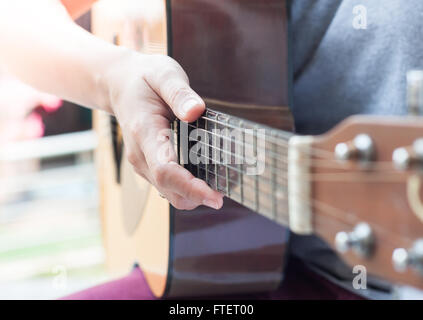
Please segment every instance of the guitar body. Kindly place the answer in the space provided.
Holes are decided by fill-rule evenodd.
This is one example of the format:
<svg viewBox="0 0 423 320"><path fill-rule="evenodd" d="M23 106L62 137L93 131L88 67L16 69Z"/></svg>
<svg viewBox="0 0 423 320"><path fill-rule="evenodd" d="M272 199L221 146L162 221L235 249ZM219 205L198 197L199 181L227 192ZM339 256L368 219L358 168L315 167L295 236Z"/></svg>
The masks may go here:
<svg viewBox="0 0 423 320"><path fill-rule="evenodd" d="M106 114L96 114L96 126L99 132L112 132L105 139L101 138L98 159L102 198L102 220L108 263L115 270L129 267L135 262L139 263L154 294L159 297L197 296L260 292L275 290L282 280L289 236L287 229L226 198L222 209L218 211L203 207L188 212L176 210L145 181L133 172L119 143L118 127ZM137 48L137 43L120 43L148 53L167 53L180 63L189 76L191 85L205 100L208 107L233 115L284 130L293 130L293 122L289 111L288 14L286 0L171 0L162 6L163 14L154 22L132 21L130 26L116 28L107 32L101 18L101 9L94 13L94 31L109 41L121 32L128 33L119 39L133 38L137 33L143 46Z"/></svg>
<svg viewBox="0 0 423 320"><path fill-rule="evenodd" d="M189 76L191 85L205 100L208 107L233 115L276 127L293 130L288 108L288 61L287 14L285 1L278 0L256 1L175 0L168 3L169 54L180 63ZM267 291L276 289L282 278L286 247L288 239L288 230L226 198L224 206L219 212L203 207L186 213L171 208L171 258L168 294L172 296L189 295L208 295Z"/></svg>

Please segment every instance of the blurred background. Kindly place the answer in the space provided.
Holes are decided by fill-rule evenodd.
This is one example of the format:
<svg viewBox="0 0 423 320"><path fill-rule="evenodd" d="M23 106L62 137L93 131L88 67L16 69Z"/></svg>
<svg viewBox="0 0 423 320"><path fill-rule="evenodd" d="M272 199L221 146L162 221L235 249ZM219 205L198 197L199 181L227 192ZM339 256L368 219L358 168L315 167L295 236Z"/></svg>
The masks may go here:
<svg viewBox="0 0 423 320"><path fill-rule="evenodd" d="M120 184L116 181L117 163L113 138L116 130L110 115L97 111L93 113L89 110L33 89L4 71L0 64L0 299L55 299L127 274L132 267L134 260L131 249L134 245L133 240L125 233L121 219L122 205ZM78 24L104 40L142 52L166 54L165 6L163 0L99 0L88 13L77 20Z"/></svg>
<svg viewBox="0 0 423 320"><path fill-rule="evenodd" d="M98 187L93 152L97 143L97 138L92 128L92 111L37 91L4 72L0 65L0 299L53 299L80 290L105 281L109 278L105 268L105 256L101 238L101 229L98 199ZM90 13L78 19L78 24L90 30Z"/></svg>

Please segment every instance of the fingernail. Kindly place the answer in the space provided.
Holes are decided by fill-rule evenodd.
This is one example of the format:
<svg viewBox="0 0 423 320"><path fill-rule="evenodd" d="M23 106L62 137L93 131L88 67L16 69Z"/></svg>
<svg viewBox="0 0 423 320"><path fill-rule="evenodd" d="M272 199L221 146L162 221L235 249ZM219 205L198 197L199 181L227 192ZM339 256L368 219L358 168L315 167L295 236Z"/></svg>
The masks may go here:
<svg viewBox="0 0 423 320"><path fill-rule="evenodd" d="M210 207L217 210L219 209L219 207L218 203L212 200L204 200L203 203L203 205Z"/></svg>
<svg viewBox="0 0 423 320"><path fill-rule="evenodd" d="M199 102L195 99L192 98L188 100L182 105L182 111L181 109L182 116L186 116L191 110L193 108L198 105L199 105Z"/></svg>

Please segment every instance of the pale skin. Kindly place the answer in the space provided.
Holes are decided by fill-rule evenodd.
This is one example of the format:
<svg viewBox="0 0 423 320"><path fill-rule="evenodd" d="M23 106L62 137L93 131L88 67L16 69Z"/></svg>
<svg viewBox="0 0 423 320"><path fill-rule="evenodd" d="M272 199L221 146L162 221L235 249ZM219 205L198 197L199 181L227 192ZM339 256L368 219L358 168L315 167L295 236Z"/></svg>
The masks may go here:
<svg viewBox="0 0 423 320"><path fill-rule="evenodd" d="M157 150L169 149L170 142L163 134L175 116L184 121L194 121L204 112L205 106L204 101L190 88L187 75L177 62L167 56L157 55L146 55L107 43L97 38L76 25L72 19L85 11L95 1L85 0L0 0L0 64L21 80L40 90L91 108L103 110L115 115L122 129L127 156L135 171L151 183L177 208L183 210L191 210L200 205L205 205L218 210L223 204L223 195L212 189L203 181L194 177L185 169L177 164L176 154L170 152L164 160Z"/></svg>

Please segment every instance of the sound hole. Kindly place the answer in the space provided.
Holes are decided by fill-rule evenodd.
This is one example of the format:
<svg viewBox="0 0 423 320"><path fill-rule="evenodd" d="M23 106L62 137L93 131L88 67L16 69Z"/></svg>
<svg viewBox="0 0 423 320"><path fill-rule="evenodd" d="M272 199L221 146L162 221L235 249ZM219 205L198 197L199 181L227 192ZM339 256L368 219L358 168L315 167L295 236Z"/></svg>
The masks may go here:
<svg viewBox="0 0 423 320"><path fill-rule="evenodd" d="M119 184L121 181L121 167L123 148L123 141L119 125L115 117L111 116L110 119L110 124L112 141L113 151L113 157L115 162L116 182Z"/></svg>

